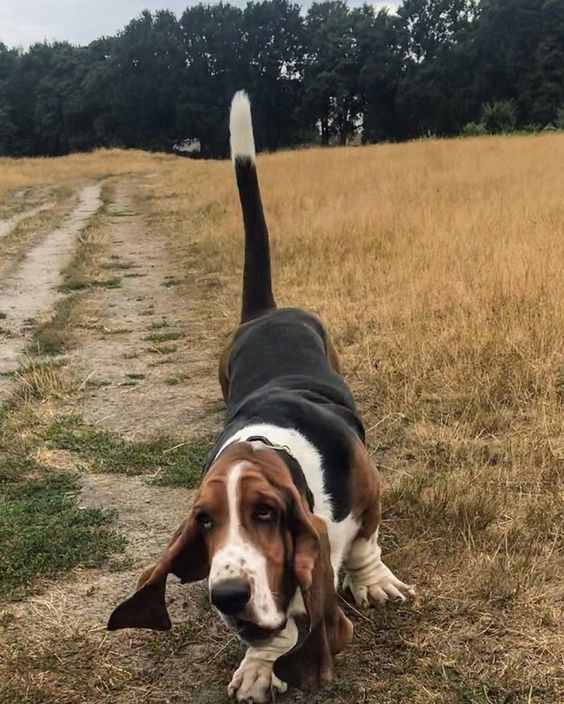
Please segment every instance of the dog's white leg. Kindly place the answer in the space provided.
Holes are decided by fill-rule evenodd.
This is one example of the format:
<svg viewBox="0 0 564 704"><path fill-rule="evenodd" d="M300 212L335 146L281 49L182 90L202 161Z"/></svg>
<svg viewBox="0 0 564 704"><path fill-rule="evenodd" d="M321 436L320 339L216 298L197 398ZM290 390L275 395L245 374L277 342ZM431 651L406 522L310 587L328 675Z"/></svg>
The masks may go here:
<svg viewBox="0 0 564 704"><path fill-rule="evenodd" d="M228 688L228 695L245 704L261 704L268 701L278 693L284 693L288 686L273 673L273 665L276 660L294 647L298 639L298 630L294 619L289 618L285 627L281 633L273 638L267 645L258 647L250 646L239 666L234 673Z"/></svg>
<svg viewBox="0 0 564 704"><path fill-rule="evenodd" d="M393 573L381 560L381 549L378 543L378 528L370 539L358 538L353 541L345 561L346 574L343 584L343 588L349 588L357 605L361 607L367 607L372 603L383 603L390 599L403 601L415 593L413 586L408 585L397 579Z"/></svg>

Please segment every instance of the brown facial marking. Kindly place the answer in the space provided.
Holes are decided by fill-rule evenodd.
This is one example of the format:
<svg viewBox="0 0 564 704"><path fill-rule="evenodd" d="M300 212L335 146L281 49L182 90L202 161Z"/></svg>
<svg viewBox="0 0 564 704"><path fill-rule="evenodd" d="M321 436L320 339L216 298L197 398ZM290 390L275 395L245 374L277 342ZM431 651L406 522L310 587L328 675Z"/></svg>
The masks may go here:
<svg viewBox="0 0 564 704"><path fill-rule="evenodd" d="M269 448L257 448L248 443L237 442L227 447L209 469L198 490L191 514L192 520L198 521L202 515L211 521L213 528L203 533L210 565L215 555L228 541L230 517L226 487L230 471L237 465L242 465L238 488L238 512L240 524L239 528L245 541L251 543L265 557L268 586L279 609L284 612L296 588L291 564L293 545L288 509L289 499L303 501L297 493L287 466L275 451ZM244 561L235 566L253 587L253 575L246 572ZM272 516L265 516L265 507L272 512Z"/></svg>

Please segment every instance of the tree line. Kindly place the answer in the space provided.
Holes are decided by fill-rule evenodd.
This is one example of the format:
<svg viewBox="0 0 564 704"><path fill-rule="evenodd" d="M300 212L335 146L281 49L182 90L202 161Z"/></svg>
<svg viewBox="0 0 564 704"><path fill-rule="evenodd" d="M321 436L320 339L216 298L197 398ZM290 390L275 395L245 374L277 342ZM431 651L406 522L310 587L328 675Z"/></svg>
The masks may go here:
<svg viewBox="0 0 564 704"><path fill-rule="evenodd" d="M369 6L351 7L341 0L313 3L307 11L288 0L264 0L239 7L225 3L189 6L179 18L169 11L143 12L115 36L101 38L79 48L66 42L38 43L23 51L0 45L0 155L57 155L100 147L133 147L152 150L169 150L175 141L188 138L200 139L204 155L223 156L228 150L227 110L234 91L244 87L252 96L257 146L269 150L316 141L345 143L357 131L365 142L405 140L425 135L443 136L508 128L539 129L550 123L564 126L564 0L404 0L395 14Z"/></svg>

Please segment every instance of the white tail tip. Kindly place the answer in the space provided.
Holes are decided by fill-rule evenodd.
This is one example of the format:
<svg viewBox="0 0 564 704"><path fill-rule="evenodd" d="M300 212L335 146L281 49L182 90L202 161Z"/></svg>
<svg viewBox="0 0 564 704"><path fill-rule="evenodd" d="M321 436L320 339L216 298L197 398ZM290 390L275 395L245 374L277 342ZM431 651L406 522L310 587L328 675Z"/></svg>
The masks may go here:
<svg viewBox="0 0 564 704"><path fill-rule="evenodd" d="M246 92L241 90L235 93L231 104L230 117L230 134L231 156L234 163L237 158L247 158L254 162L255 160L255 148L253 132L250 102Z"/></svg>

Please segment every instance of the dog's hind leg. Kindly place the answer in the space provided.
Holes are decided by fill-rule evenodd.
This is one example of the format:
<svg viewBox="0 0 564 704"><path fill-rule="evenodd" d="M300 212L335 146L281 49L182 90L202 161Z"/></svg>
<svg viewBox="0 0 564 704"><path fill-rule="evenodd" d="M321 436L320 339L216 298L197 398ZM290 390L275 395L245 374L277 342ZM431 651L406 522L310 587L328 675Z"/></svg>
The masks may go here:
<svg viewBox="0 0 564 704"><path fill-rule="evenodd" d="M359 537L354 540L345 561L346 575L342 586L349 589L357 605L361 607L367 607L376 603L382 604L389 600L405 601L407 597L415 595L414 588L398 579L386 565L381 561L381 549L378 543L378 528L369 539Z"/></svg>

